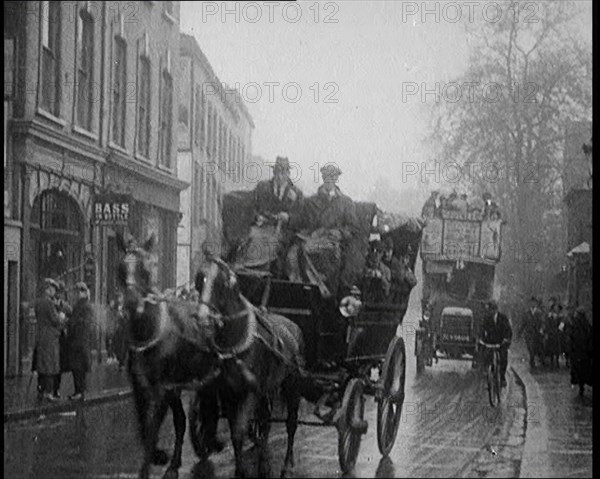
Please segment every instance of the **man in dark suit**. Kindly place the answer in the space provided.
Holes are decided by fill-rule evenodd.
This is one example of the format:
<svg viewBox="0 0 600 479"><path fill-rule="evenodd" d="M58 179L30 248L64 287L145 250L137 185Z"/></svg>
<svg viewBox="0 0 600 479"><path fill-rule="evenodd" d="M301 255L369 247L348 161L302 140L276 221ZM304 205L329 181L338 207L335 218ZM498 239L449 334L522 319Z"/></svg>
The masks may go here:
<svg viewBox="0 0 600 479"><path fill-rule="evenodd" d="M481 340L487 344L498 344L503 346L500 349L500 364L502 387L506 387L506 374L508 359L508 350L512 337L512 327L507 316L499 312L497 304L493 299L486 304L486 314L483 321L481 331Z"/></svg>
<svg viewBox="0 0 600 479"><path fill-rule="evenodd" d="M242 249L242 255L241 262L244 266L252 268L263 268L268 267L275 263L278 277L283 275L286 254L290 247L294 231L298 228L302 212L303 194L291 181L289 177L290 166L288 158L278 157L273 167L273 178L259 182L254 191L254 206L255 222L251 229L247 240Z"/></svg>
<svg viewBox="0 0 600 479"><path fill-rule="evenodd" d="M72 400L82 400L86 389L86 375L91 369L91 346L94 323L94 313L89 301L89 290L87 286L84 282L79 282L75 287L77 293L78 299L73 309L72 315L67 325L68 356L70 369L73 375L75 393L68 397Z"/></svg>
<svg viewBox="0 0 600 479"><path fill-rule="evenodd" d="M544 360L542 352L543 317L543 313L540 307L540 303L538 299L534 297L530 298L530 307L524 315L519 332L524 334L529 354L529 361L531 369L535 367L535 357L537 356L544 365Z"/></svg>

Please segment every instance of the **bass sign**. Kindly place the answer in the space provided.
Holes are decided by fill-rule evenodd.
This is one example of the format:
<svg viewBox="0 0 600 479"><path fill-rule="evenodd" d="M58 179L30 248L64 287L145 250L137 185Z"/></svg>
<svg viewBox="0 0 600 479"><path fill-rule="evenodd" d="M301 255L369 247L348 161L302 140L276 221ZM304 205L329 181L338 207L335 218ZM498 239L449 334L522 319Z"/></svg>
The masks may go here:
<svg viewBox="0 0 600 479"><path fill-rule="evenodd" d="M127 225L131 208L132 200L129 195L117 194L105 194L94 197L93 209L94 215L94 224L104 226Z"/></svg>

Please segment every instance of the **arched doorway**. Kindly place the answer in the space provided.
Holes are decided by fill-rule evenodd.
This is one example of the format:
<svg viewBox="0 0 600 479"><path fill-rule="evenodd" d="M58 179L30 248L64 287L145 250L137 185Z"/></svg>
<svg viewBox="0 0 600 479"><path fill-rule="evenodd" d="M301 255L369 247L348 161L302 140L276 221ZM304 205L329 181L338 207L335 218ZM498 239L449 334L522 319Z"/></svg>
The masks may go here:
<svg viewBox="0 0 600 479"><path fill-rule="evenodd" d="M66 193L55 189L43 191L36 199L31 212L31 234L33 250L32 252L35 256L33 276L39 283L44 277L61 278L67 286L67 291L71 291L75 283L82 279L83 271L81 267L83 260L84 240L85 236L83 215L76 201Z"/></svg>

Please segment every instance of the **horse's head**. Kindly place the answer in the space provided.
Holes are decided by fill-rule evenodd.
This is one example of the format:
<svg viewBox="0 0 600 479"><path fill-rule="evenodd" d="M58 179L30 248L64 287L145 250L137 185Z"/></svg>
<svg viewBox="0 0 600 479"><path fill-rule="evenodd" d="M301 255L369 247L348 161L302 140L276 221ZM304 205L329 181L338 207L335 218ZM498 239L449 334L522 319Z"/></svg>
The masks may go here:
<svg viewBox="0 0 600 479"><path fill-rule="evenodd" d="M135 327L135 323L139 323L147 316L146 311L147 299L155 292L158 278L158 258L154 250L156 240L153 234L140 248L131 237L126 242L121 235L117 235L117 242L125 254L117 269L117 275L118 283L124 295L124 306L134 324L132 324L132 334L135 340L144 341L154 334L151 322L143 321L143 328Z"/></svg>
<svg viewBox="0 0 600 479"><path fill-rule="evenodd" d="M201 319L207 319L210 315L211 311L226 316L233 314L239 311L241 302L240 293L237 277L235 273L226 262L219 258L210 256L207 266L203 268L197 273L195 281L197 289L200 295L200 307L199 314Z"/></svg>

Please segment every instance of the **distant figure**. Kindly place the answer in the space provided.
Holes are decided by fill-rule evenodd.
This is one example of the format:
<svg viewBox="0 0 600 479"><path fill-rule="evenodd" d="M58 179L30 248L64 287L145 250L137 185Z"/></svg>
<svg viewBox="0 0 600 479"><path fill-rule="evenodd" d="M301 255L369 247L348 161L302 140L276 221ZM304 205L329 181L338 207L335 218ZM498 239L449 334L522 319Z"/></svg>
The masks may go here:
<svg viewBox="0 0 600 479"><path fill-rule="evenodd" d="M482 198L475 196L468 205L468 212L470 219L479 221L482 219L484 210L485 204Z"/></svg>
<svg viewBox="0 0 600 479"><path fill-rule="evenodd" d="M569 319L561 303L559 303L558 307L559 327L558 325L559 333L559 339L560 355L565 358L565 363L566 367L569 367L569 333L570 335Z"/></svg>
<svg viewBox="0 0 600 479"><path fill-rule="evenodd" d="M485 305L486 313L482 324L481 339L484 343L490 344L501 345L500 352L501 387L506 387L506 373L508 361L508 349L512 340L512 327L507 316L498 311L498 306L495 300L491 300ZM489 364L490 357L489 352L486 359L485 364Z"/></svg>
<svg viewBox="0 0 600 479"><path fill-rule="evenodd" d="M125 367L128 355L129 341L129 330L126 313L124 306L124 296L122 292L118 291L116 296L116 300L112 306L110 313L115 330L113 342L114 352L119 365L119 370L121 370Z"/></svg>
<svg viewBox="0 0 600 479"><path fill-rule="evenodd" d="M468 204L467 201L467 195L463 193L454 202L455 206L455 208L460 216L462 218L466 219L467 217Z"/></svg>
<svg viewBox="0 0 600 479"><path fill-rule="evenodd" d="M430 196L425 203L423 207L421 215L425 219L432 218L438 214L438 203L439 191L433 191Z"/></svg>
<svg viewBox="0 0 600 479"><path fill-rule="evenodd" d="M539 358L544 365L542 336L544 323L543 316L538 299L533 296L530 300L530 306L523 318L522 324L519 332L524 334L529 354L529 364L531 368L535 368L535 357Z"/></svg>
<svg viewBox="0 0 600 479"><path fill-rule="evenodd" d="M559 318L558 301L555 296L550 299L548 312L546 316L544 331L545 331L544 337L545 345L544 350L546 357L549 357L551 367L558 368L560 344L559 343Z"/></svg>
<svg viewBox="0 0 600 479"><path fill-rule="evenodd" d="M73 375L74 387L74 394L68 397L71 400L83 400L86 389L86 375L91 369L91 347L94 322L94 315L93 310L89 302L89 290L87 286L84 282L79 282L75 287L78 297L68 324L68 340L69 364Z"/></svg>
<svg viewBox="0 0 600 479"><path fill-rule="evenodd" d="M70 371L68 363L67 338L66 327L62 327L59 339L59 354L60 372L54 377L54 393L55 397L60 398L60 388L62 380L62 374ZM64 281L60 280L57 283L59 287L55 296L57 312L65 314L65 320L68 321L72 313L72 308L67 299L66 289L66 285Z"/></svg>
<svg viewBox="0 0 600 479"><path fill-rule="evenodd" d="M585 311L582 307L578 307L574 315L570 331L570 339L571 349L570 353L571 371L571 385L579 385L579 394L583 396L586 384L592 386L592 354L593 350L592 346L593 342L592 327L586 317Z"/></svg>
<svg viewBox="0 0 600 479"><path fill-rule="evenodd" d="M40 388L41 398L48 401L56 401L60 399L54 395L56 375L60 374L60 359L59 340L61 332L66 322L66 315L62 312L57 312L55 298L59 285L55 280L47 277L44 281L44 289L43 296L36 300L34 306L37 323L37 329L35 359L35 369L38 373Z"/></svg>

